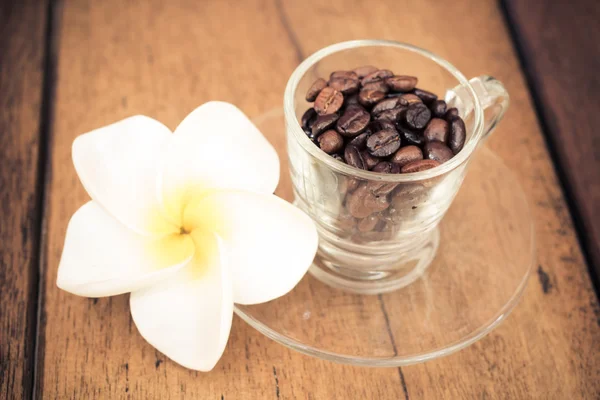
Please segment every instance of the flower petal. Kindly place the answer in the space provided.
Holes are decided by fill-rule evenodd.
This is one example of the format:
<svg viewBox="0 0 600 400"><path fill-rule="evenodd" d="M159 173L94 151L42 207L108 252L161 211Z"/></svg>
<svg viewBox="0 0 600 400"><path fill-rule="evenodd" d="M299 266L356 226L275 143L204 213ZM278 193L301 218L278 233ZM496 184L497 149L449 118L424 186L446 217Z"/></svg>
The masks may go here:
<svg viewBox="0 0 600 400"><path fill-rule="evenodd" d="M189 236L177 234L159 238L152 238L135 233L110 216L103 208L92 200L80 208L72 217L68 225L64 247L58 271L57 284L59 288L81 296L95 297L110 296L129 292L162 280L187 264L192 259L194 252L194 244Z"/></svg>
<svg viewBox="0 0 600 400"><path fill-rule="evenodd" d="M215 231L223 239L229 262L233 284L234 302L242 304L253 304L269 301L287 293L300 281L313 261L318 246L318 237L315 225L309 217L297 208L276 196L240 191L216 191L206 196L186 209L184 216L184 228L189 231Z"/></svg>
<svg viewBox="0 0 600 400"><path fill-rule="evenodd" d="M162 283L132 293L130 300L132 317L141 335L154 347L176 362L188 368L204 371L210 371L221 357L228 339L233 315L233 303L230 277L227 266L218 253L216 239L213 235L205 235L200 239L194 234L194 240L198 250L193 261L174 276Z"/></svg>
<svg viewBox="0 0 600 400"><path fill-rule="evenodd" d="M177 128L169 145L159 180L165 209L176 221L180 221L185 205L209 189L240 189L264 193L273 193L279 181L279 160L276 152L262 134L242 112L232 104L221 102L208 102L196 109L185 118Z"/></svg>
<svg viewBox="0 0 600 400"><path fill-rule="evenodd" d="M73 143L72 153L74 165L82 183L90 196L105 208L120 221L131 229L143 234L169 234L177 231L176 226L167 222L161 215L162 209L157 197L156 182L161 152L172 136L170 130L158 121L144 116L134 116L79 136Z"/></svg>

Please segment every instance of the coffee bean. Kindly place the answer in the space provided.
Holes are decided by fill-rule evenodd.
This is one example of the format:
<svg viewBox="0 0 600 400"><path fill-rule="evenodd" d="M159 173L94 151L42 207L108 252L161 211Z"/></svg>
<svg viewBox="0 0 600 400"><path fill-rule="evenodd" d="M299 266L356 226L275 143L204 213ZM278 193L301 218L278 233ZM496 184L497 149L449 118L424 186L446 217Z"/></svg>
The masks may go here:
<svg viewBox="0 0 600 400"><path fill-rule="evenodd" d="M379 69L375 67L370 65L366 65L364 66L358 67L353 70L353 72L355 72L359 78L360 79L361 79L375 72Z"/></svg>
<svg viewBox="0 0 600 400"><path fill-rule="evenodd" d="M332 127L338 119L338 114L324 114L326 115L321 115L317 117L312 126L312 134L316 137L323 132L328 129Z"/></svg>
<svg viewBox="0 0 600 400"><path fill-rule="evenodd" d="M394 91L408 92L414 89L418 81L416 77L410 76L397 76L399 75L390 77L385 80L386 84Z"/></svg>
<svg viewBox="0 0 600 400"><path fill-rule="evenodd" d="M400 105L400 98L396 97L394 98L388 98L381 101L376 104L373 108L371 112L375 115L379 114L385 111L391 110L395 108ZM408 104L403 104L406 105Z"/></svg>
<svg viewBox="0 0 600 400"><path fill-rule="evenodd" d="M361 81L361 83L363 86L370 83L378 81L384 81L385 79L393 76L393 73L389 70L378 70L364 77Z"/></svg>
<svg viewBox="0 0 600 400"><path fill-rule="evenodd" d="M399 120L407 109L407 107L399 106L399 107L379 113L376 117L376 119L381 120L387 120L393 122L395 122Z"/></svg>
<svg viewBox="0 0 600 400"><path fill-rule="evenodd" d="M427 142L436 141L446 143L448 139L449 130L449 126L448 122L442 119L438 118L433 118L429 123L425 129L424 133L424 137Z"/></svg>
<svg viewBox="0 0 600 400"><path fill-rule="evenodd" d="M443 100L436 100L431 104L430 108L434 117L439 118L443 118L445 114L447 109L447 105L445 101Z"/></svg>
<svg viewBox="0 0 600 400"><path fill-rule="evenodd" d="M366 146L366 141L369 136L372 132L363 132L349 141L349 144L354 146L358 148L359 150L363 150Z"/></svg>
<svg viewBox="0 0 600 400"><path fill-rule="evenodd" d="M358 79L354 79L341 77L337 77L339 78L334 78L329 81L329 86L339 91L344 94L351 94L357 92L359 88L359 83Z"/></svg>
<svg viewBox="0 0 600 400"><path fill-rule="evenodd" d="M377 224L380 220L378 216L375 213L364 218L359 220L357 224L357 229L361 232L370 232L374 230Z"/></svg>
<svg viewBox="0 0 600 400"><path fill-rule="evenodd" d="M380 159L370 154L367 150L362 150L361 153L363 159L367 170L369 170L376 166L380 161Z"/></svg>
<svg viewBox="0 0 600 400"><path fill-rule="evenodd" d="M402 105L409 105L417 103L422 103L422 102L421 98L412 93L408 93L406 94L402 94L400 97L405 104Z"/></svg>
<svg viewBox="0 0 600 400"><path fill-rule="evenodd" d="M380 91L384 93L388 93L389 92L389 88L386 83L382 80L380 81L376 81L371 83L365 84L367 85L362 86L362 90L369 90Z"/></svg>
<svg viewBox="0 0 600 400"><path fill-rule="evenodd" d="M386 161L381 161L372 169L374 173L375 172L390 174L395 174L400 173L400 166L394 163Z"/></svg>
<svg viewBox="0 0 600 400"><path fill-rule="evenodd" d="M399 133L395 130L389 130L381 130L371 135L367 140L366 147L370 154L377 157L386 157L397 151L401 143Z"/></svg>
<svg viewBox="0 0 600 400"><path fill-rule="evenodd" d="M304 130L312 130L312 126L317 117L317 114L314 108L310 108L305 111L301 118L301 124Z"/></svg>
<svg viewBox="0 0 600 400"><path fill-rule="evenodd" d="M364 160L360 151L356 147L351 145L347 145L344 152L344 158L347 164L353 167L364 170L367 169Z"/></svg>
<svg viewBox="0 0 600 400"><path fill-rule="evenodd" d="M450 123L451 126L448 144L453 153L456 154L463 148L466 138L466 128L464 122L461 117L455 117Z"/></svg>
<svg viewBox="0 0 600 400"><path fill-rule="evenodd" d="M351 231L356 223L356 219L344 208L342 208L339 213L337 219L336 223L339 229L341 229L345 231Z"/></svg>
<svg viewBox="0 0 600 400"><path fill-rule="evenodd" d="M334 130L327 130L319 136L317 140L321 149L325 152L329 154L336 153L341 150L344 144L344 140L340 134Z"/></svg>
<svg viewBox="0 0 600 400"><path fill-rule="evenodd" d="M391 157L391 162L401 167L410 163L414 161L423 160L423 154L422 150L418 147L414 145L410 145L401 148Z"/></svg>
<svg viewBox="0 0 600 400"><path fill-rule="evenodd" d="M347 178L347 184L348 192L352 192L356 190L360 184L360 182L358 179L352 178Z"/></svg>
<svg viewBox="0 0 600 400"><path fill-rule="evenodd" d="M408 145L422 146L426 142L422 134L405 127L400 124L397 124L397 129L400 135L402 143Z"/></svg>
<svg viewBox="0 0 600 400"><path fill-rule="evenodd" d="M414 161L402 167L401 170L402 173L411 173L424 171L435 167L441 164L438 161L426 159L422 160Z"/></svg>
<svg viewBox="0 0 600 400"><path fill-rule="evenodd" d="M447 120L445 121L451 122L454 118L459 117L459 113L457 109L458 108L452 108L448 109L444 116L444 118Z"/></svg>
<svg viewBox="0 0 600 400"><path fill-rule="evenodd" d="M346 208L351 215L356 218L364 218L375 212L371 209L365 205L365 198L368 196L373 196L364 184L358 186L353 192L346 195L346 203L345 201Z"/></svg>
<svg viewBox="0 0 600 400"><path fill-rule="evenodd" d="M437 141L433 141L425 144L423 151L424 157L428 159L437 161L441 163L444 163L452 158L454 154L451 149L444 144Z"/></svg>
<svg viewBox="0 0 600 400"><path fill-rule="evenodd" d="M385 93L381 91L377 90L367 89L362 89L359 93L358 99L360 104L366 107L370 107L377 103L385 98Z"/></svg>
<svg viewBox="0 0 600 400"><path fill-rule="evenodd" d="M360 79L359 78L355 71L350 71L338 70L340 71L335 71L330 74L330 80L331 80L339 78L343 78L356 80Z"/></svg>
<svg viewBox="0 0 600 400"><path fill-rule="evenodd" d="M414 89L413 93L421 99L424 103L429 104L436 100L437 100L437 95L431 92L424 90L416 88L417 89Z"/></svg>
<svg viewBox="0 0 600 400"><path fill-rule="evenodd" d="M319 115L333 114L339 110L343 104L344 100L342 93L335 89L330 87L325 87L318 95L316 99L314 104L314 108Z"/></svg>
<svg viewBox="0 0 600 400"><path fill-rule="evenodd" d="M420 103L415 103L409 106L405 114L405 121L408 127L415 129L421 129L425 127L429 121L431 117L431 112L424 104Z"/></svg>
<svg viewBox="0 0 600 400"><path fill-rule="evenodd" d="M370 115L363 107L357 106L349 106L337 122L337 128L338 132L347 137L355 137L365 130L370 121Z"/></svg>
<svg viewBox="0 0 600 400"><path fill-rule="evenodd" d="M389 207L389 202L386 195L381 195L375 194L367 187L367 193L364 197L363 202L364 206L371 210L371 213L383 211Z"/></svg>
<svg viewBox="0 0 600 400"><path fill-rule="evenodd" d="M317 97L320 92L327 86L327 82L323 79L319 78L311 85L307 92L306 97L306 101L313 102Z"/></svg>

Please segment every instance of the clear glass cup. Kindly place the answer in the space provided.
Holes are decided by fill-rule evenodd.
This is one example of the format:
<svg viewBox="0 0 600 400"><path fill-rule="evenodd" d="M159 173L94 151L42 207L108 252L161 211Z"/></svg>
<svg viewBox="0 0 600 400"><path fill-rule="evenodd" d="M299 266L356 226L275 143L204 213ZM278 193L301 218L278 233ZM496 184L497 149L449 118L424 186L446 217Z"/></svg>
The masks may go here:
<svg viewBox="0 0 600 400"><path fill-rule="evenodd" d="M309 272L316 278L332 286L354 292L368 294L382 293L404 287L418 278L430 264L435 256L439 241L437 226L454 199L462 183L470 158L479 145L501 119L508 106L508 94L500 82L488 76L482 76L469 80L447 61L425 50L403 43L378 40L360 40L336 44L318 51L300 64L289 79L284 96L284 110L290 171L296 205L312 217L318 228L320 240L318 253ZM405 174L384 174L352 168L321 151L304 133L299 122L303 113L312 105L304 100L307 89L318 77L328 77L332 71L352 69L362 65L373 65L391 70L398 74L418 76L418 87L443 95L449 107L457 107L467 129L467 137L463 149L449 161L435 168L420 172Z"/></svg>

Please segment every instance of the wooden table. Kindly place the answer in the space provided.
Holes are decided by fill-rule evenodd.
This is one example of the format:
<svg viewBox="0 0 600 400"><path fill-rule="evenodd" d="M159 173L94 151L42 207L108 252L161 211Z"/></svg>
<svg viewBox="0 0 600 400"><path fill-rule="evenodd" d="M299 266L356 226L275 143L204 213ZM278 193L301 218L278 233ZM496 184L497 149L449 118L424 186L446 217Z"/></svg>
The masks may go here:
<svg viewBox="0 0 600 400"><path fill-rule="evenodd" d="M598 132L592 132L599 102L597 35L598 9L593 2L579 4L590 24L568 23L568 38L581 38L590 59L581 61L577 46L556 45L569 54L567 59L545 57L542 31L550 25L555 39L560 42L561 9L536 19L535 7L508 0L506 8L492 1L289 1L267 0L237 1L205 0L92 1L7 0L0 3L0 398L145 399L159 398L244 399L437 399L482 398L591 399L600 398L600 308L577 236L581 237L590 261L597 252L598 184ZM528 196L536 223L538 264L521 303L497 330L465 350L443 359L401 368L373 369L340 365L301 355L267 339L236 317L225 354L212 373L197 373L177 366L143 340L131 322L127 295L100 299L83 299L58 290L55 282L67 221L87 197L77 178L69 154L74 136L135 113L152 116L173 128L192 109L211 98L233 102L252 117L281 104L283 89L290 74L303 57L333 42L366 37L399 40L427 48L450 60L469 77L487 73L502 80L511 94L511 108L489 144L516 173ZM586 102L593 107L575 130L585 142L562 148L559 141L569 137L569 101L551 103L552 95ZM588 82L593 90L563 97L557 87L542 85L554 68L570 74L565 82ZM577 164L576 149L583 147L587 174L560 173L572 208L568 208L556 171ZM541 127L551 136L552 149L558 149L560 164L553 164ZM544 119L552 111L550 121L538 118L526 78L532 76L535 104ZM580 203L587 187L592 207ZM510 37L515 34L522 62ZM528 26L529 17L536 21L537 30ZM571 211L581 223L574 228ZM584 61L593 65L574 69ZM593 76L578 76L587 70Z"/></svg>

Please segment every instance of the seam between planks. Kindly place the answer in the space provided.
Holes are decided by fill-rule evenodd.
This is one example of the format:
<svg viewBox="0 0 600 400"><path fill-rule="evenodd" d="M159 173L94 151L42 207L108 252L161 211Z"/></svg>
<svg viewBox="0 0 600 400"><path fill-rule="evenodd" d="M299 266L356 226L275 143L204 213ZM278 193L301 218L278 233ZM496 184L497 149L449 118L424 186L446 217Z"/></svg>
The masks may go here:
<svg viewBox="0 0 600 400"><path fill-rule="evenodd" d="M47 196L51 173L50 155L51 143L51 133L54 109L54 103L56 83L56 72L59 12L59 1L50 0L47 6L45 35L44 40L44 55L42 97L40 116L40 142L37 179L39 188L36 203L36 214L37 228L36 232L38 248L34 265L36 265L37 288L33 293L37 307L34 333L34 360L31 395L32 399L41 398L44 363L44 330L46 317L44 312L45 290L46 246L47 248L45 210L47 203Z"/></svg>
<svg viewBox="0 0 600 400"><path fill-rule="evenodd" d="M591 282L598 301L600 301L600 265L594 265L588 245L590 242L582 221L582 216L574 195L574 191L561 164L557 149L557 139L550 134L549 117L544 110L543 101L538 91L531 65L527 60L526 53L526 44L518 40L523 36L513 15L513 11L507 0L501 0L498 4L510 37L512 45L515 51L519 65L524 74L527 89L531 97L535 114L555 172L573 224L576 238L583 255Z"/></svg>

